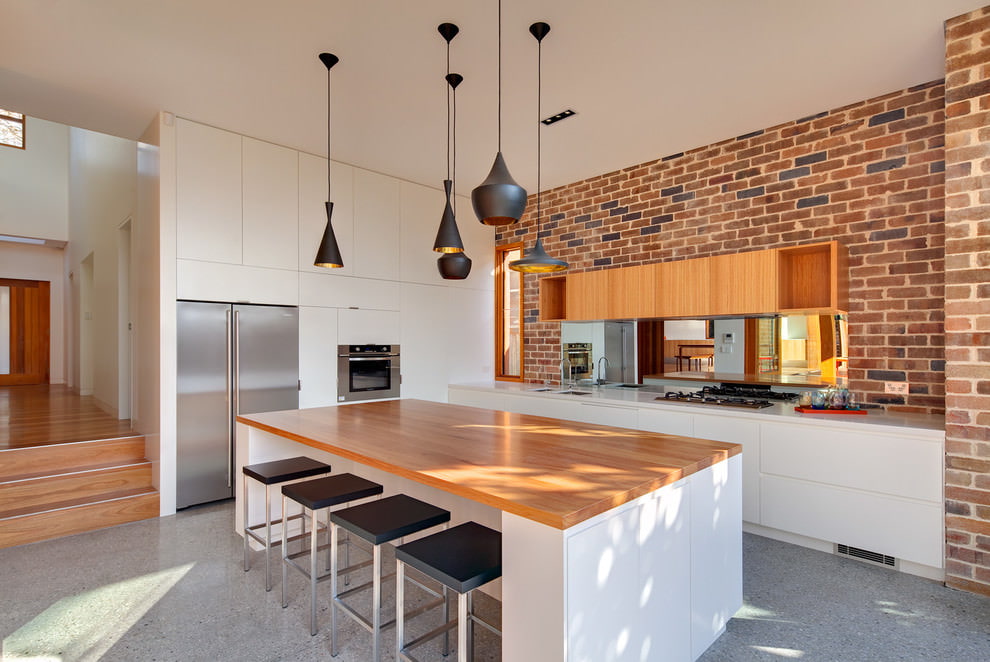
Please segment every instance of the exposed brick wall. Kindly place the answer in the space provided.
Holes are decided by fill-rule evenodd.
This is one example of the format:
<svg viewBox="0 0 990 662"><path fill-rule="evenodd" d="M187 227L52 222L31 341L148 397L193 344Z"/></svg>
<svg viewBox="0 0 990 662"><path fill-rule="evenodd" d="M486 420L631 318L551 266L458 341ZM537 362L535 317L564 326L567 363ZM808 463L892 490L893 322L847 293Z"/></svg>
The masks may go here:
<svg viewBox="0 0 990 662"><path fill-rule="evenodd" d="M946 22L946 243L945 247L946 377L946 583L951 586L990 595L990 219L990 90L990 6Z"/></svg>
<svg viewBox="0 0 990 662"><path fill-rule="evenodd" d="M903 411L942 412L944 405L944 84L936 81L551 190L543 193L543 241L550 255L569 261L571 272L740 252L836 239L850 248L849 387L865 400ZM559 323L538 323L537 277L527 275L524 286L526 379L534 381L559 378ZM527 214L519 225L501 229L496 236L499 245L520 241L531 247L535 237L535 200L531 198ZM884 381L909 381L911 393L905 397L884 394Z"/></svg>

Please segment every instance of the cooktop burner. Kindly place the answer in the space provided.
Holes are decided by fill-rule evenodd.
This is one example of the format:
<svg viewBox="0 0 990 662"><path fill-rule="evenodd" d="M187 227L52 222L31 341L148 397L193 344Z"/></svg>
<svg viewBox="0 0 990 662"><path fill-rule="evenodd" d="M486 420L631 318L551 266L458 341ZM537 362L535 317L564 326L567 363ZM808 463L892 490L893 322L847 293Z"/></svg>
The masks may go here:
<svg viewBox="0 0 990 662"><path fill-rule="evenodd" d="M710 395L704 390L690 393L680 392L669 392L662 396L657 396L655 400L706 405L758 409L773 406L770 401L750 398Z"/></svg>
<svg viewBox="0 0 990 662"><path fill-rule="evenodd" d="M718 386L706 386L699 392L706 396L724 396L771 400L788 401L798 399L798 394L794 393L778 392L772 391L768 385L733 384L722 383Z"/></svg>

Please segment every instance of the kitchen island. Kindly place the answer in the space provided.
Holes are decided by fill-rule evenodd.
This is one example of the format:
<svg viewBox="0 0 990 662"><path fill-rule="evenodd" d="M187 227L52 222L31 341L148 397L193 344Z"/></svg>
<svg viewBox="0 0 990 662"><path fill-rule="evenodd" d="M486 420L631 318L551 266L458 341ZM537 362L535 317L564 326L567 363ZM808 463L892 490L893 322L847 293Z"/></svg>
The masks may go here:
<svg viewBox="0 0 990 662"><path fill-rule="evenodd" d="M329 461L336 471L351 471L385 484L386 494L401 491L451 510L453 524L470 518L503 531L502 623L504 660L695 660L718 636L741 603L741 449L740 445L417 400L395 400L340 406L238 416L237 471L245 464L302 454Z"/></svg>

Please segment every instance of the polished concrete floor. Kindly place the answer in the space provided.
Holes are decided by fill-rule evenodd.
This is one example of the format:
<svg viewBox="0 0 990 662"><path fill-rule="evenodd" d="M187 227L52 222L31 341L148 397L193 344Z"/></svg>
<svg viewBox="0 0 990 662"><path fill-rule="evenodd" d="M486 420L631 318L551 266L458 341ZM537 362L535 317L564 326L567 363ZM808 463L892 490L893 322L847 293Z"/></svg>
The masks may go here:
<svg viewBox="0 0 990 662"><path fill-rule="evenodd" d="M135 661L210 660L308 661L329 659L328 613L324 599L321 606L321 630L316 637L309 636L305 580L297 573L290 574L290 608L280 608L278 573L272 593L265 593L260 553L250 573L241 570L241 539L232 532L233 504L229 502L186 510L177 515L0 551L0 632L4 662L26 659L67 662L79 660ZM730 623L725 634L701 658L702 662L766 660L881 661L946 660L970 662L990 660L990 599L945 588L941 584L747 534L744 539L744 607ZM370 636L348 620L341 629L340 662L366 662L370 657ZM498 660L498 642L483 631L478 634L480 660ZM496 619L498 603L482 597L478 609Z"/></svg>

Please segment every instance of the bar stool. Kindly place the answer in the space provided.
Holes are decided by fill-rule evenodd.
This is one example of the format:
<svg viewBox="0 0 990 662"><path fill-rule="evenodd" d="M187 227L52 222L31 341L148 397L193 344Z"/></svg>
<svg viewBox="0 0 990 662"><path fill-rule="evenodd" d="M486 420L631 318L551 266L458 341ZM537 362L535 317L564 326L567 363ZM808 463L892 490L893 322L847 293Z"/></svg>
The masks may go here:
<svg viewBox="0 0 990 662"><path fill-rule="evenodd" d="M332 466L303 456L243 466L242 470L243 478L243 491L244 572L250 569L249 553L250 539L254 539L265 546L266 592L271 590L270 552L272 544L271 535L271 514L270 489L273 485L329 473ZM249 525L249 498L248 481L250 477L265 486L265 520L263 524ZM263 526L265 530L264 538L255 532Z"/></svg>
<svg viewBox="0 0 990 662"><path fill-rule="evenodd" d="M379 662L381 658L381 632L384 627L392 623L381 623L381 548L384 544L432 527L449 522L451 516L448 511L403 494L398 494L372 502L330 512L331 534L331 656L337 656L336 627L338 609L373 634L373 662ZM337 545L340 528L372 544L372 578L370 583L372 591L371 620L366 619L345 603L342 599L368 587L368 583L354 587L343 593L338 592L338 574L345 574L354 568L339 568L337 556Z"/></svg>
<svg viewBox="0 0 990 662"><path fill-rule="evenodd" d="M316 587L318 582L328 578L329 574L319 575L317 570L319 525L317 515L318 511L342 504L382 494L382 485L348 473L344 473L286 485L281 488L282 496L282 608L287 607L287 571L290 566L296 569L310 580L311 615L311 636L317 633L317 598ZM289 555L287 531L288 527L288 503L289 499L300 506L304 532L306 510L310 511L311 527L308 570L295 562L295 559L306 554L305 550L295 555ZM328 532L329 524L322 529Z"/></svg>
<svg viewBox="0 0 990 662"><path fill-rule="evenodd" d="M472 602L473 590L501 576L501 533L474 522L462 524L402 545L396 548L396 624L397 660L416 662L410 653L412 649L456 627L458 631L457 662L465 662L473 657L473 624L478 623L500 636L501 631L474 614ZM448 622L445 615L444 624L410 642L404 642L404 585L406 577L406 564L458 593L457 620Z"/></svg>

